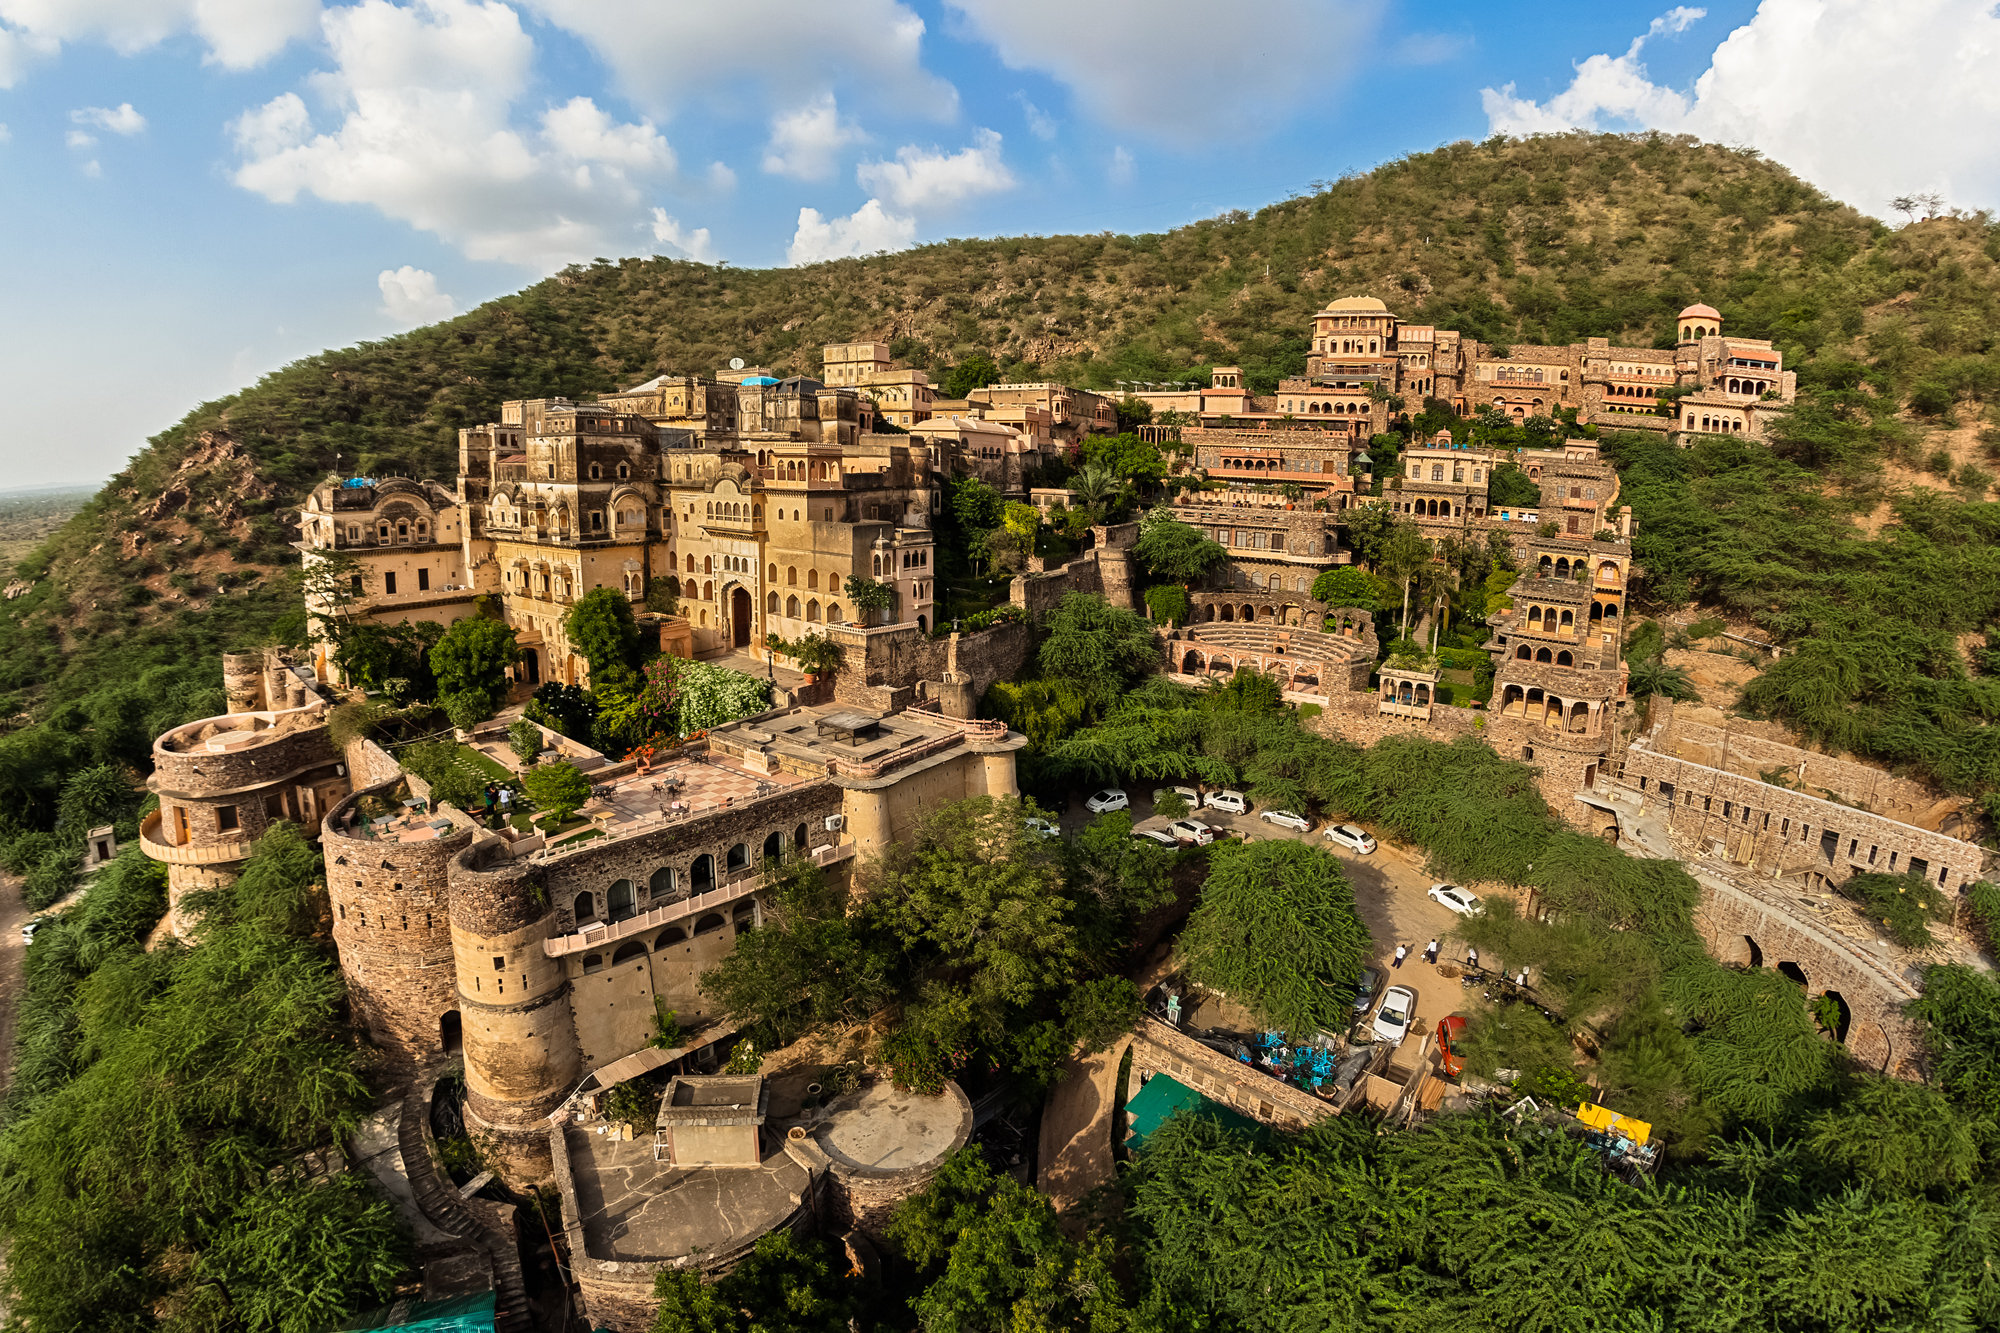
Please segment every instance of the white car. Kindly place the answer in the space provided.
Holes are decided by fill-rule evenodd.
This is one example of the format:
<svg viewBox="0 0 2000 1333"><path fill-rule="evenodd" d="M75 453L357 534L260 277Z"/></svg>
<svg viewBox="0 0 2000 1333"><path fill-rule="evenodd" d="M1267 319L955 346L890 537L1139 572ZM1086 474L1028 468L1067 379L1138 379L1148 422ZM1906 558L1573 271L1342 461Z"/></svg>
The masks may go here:
<svg viewBox="0 0 2000 1333"><path fill-rule="evenodd" d="M1176 850L1180 844L1178 839L1168 831L1156 829L1133 830L1131 835L1134 839L1154 844L1169 850Z"/></svg>
<svg viewBox="0 0 2000 1333"><path fill-rule="evenodd" d="M1152 799L1156 805L1168 795L1177 795L1187 803L1190 808L1198 808L1201 804L1201 796L1195 788L1184 786L1174 786L1169 788L1155 789L1152 794Z"/></svg>
<svg viewBox="0 0 2000 1333"><path fill-rule="evenodd" d="M1179 820L1169 824L1166 831L1180 842L1191 843L1198 846L1208 845L1214 841L1214 831L1206 824L1197 820Z"/></svg>
<svg viewBox="0 0 2000 1333"><path fill-rule="evenodd" d="M1060 829L1055 823L1045 818L1034 816L1024 817L1024 824L1027 829L1044 837L1052 839L1060 837Z"/></svg>
<svg viewBox="0 0 2000 1333"><path fill-rule="evenodd" d="M1372 1020L1372 1031L1375 1039L1393 1045L1399 1045L1413 1024L1416 998L1411 988L1396 986L1387 991Z"/></svg>
<svg viewBox="0 0 2000 1333"><path fill-rule="evenodd" d="M1376 840L1364 830L1352 824L1341 824L1328 826L1323 836L1337 846L1346 848L1358 854L1365 855L1373 853L1377 848Z"/></svg>
<svg viewBox="0 0 2000 1333"><path fill-rule="evenodd" d="M1260 818L1265 821L1298 831L1307 831L1310 827L1310 820L1298 813L1288 810L1267 810L1260 812Z"/></svg>
<svg viewBox="0 0 2000 1333"><path fill-rule="evenodd" d="M1219 790L1208 793L1203 799L1203 806L1232 814L1245 814L1250 810L1250 804L1242 793L1231 790Z"/></svg>
<svg viewBox="0 0 2000 1333"><path fill-rule="evenodd" d="M1127 793L1120 789L1106 789L1095 793L1086 802L1086 808L1092 813L1102 813L1120 811L1128 809L1130 804Z"/></svg>
<svg viewBox="0 0 2000 1333"><path fill-rule="evenodd" d="M1460 916L1475 916L1481 911L1480 899L1475 895L1455 885L1447 883L1433 884L1427 893L1430 898Z"/></svg>

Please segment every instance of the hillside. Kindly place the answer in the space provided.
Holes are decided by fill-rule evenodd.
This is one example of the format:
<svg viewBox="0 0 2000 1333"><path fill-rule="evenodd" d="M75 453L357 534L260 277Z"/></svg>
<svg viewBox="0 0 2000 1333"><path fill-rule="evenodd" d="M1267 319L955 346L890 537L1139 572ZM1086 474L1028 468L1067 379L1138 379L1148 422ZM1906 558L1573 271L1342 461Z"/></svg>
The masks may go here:
<svg viewBox="0 0 2000 1333"><path fill-rule="evenodd" d="M1406 316L1457 326L1488 340L1560 341L1598 334L1650 344L1670 335L1671 315L1697 297L1722 308L1733 332L1776 338L1796 364L1843 355L1879 355L1899 394L1924 385L1939 365L1963 382L1967 360L1982 365L1996 297L1994 235L1983 219L1926 222L1897 232L1824 198L1773 162L1687 139L1578 135L1446 146L1269 206L1147 236L1094 235L942 242L903 253L788 270L742 271L660 258L581 265L443 324L302 360L225 399L200 405L160 435L18 572L35 590L0 606L0 706L7 712L82 695L148 665L193 661L233 637L269 634L292 599L275 574L290 557L287 509L328 469L448 476L458 427L491 418L506 398L598 392L668 370L711 372L731 355L812 374L823 342L875 337L934 374L974 351L992 355L1008 377L1053 377L1088 385L1194 376L1216 362L1241 362L1258 389L1303 366L1307 316L1337 294L1373 291Z"/></svg>

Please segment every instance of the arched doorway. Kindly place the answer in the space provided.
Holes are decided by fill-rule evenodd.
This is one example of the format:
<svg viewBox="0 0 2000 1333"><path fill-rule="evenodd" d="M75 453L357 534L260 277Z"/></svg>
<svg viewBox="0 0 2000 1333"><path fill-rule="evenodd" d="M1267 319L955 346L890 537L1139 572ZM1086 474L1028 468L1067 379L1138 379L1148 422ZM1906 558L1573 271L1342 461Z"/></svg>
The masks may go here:
<svg viewBox="0 0 2000 1333"><path fill-rule="evenodd" d="M1834 1022L1831 1032L1835 1041L1845 1043L1852 1020L1851 1010L1841 993L1835 990L1827 990L1821 999L1832 1002L1834 1013Z"/></svg>
<svg viewBox="0 0 2000 1333"><path fill-rule="evenodd" d="M1803 988L1809 988L1809 983L1805 971L1794 961L1781 961L1777 966L1777 971Z"/></svg>
<svg viewBox="0 0 2000 1333"><path fill-rule="evenodd" d="M733 590L731 598L732 640L734 646L740 648L748 647L751 640L752 600L747 590L739 586Z"/></svg>
<svg viewBox="0 0 2000 1333"><path fill-rule="evenodd" d="M449 1054L461 1051L463 1046L461 1013L455 1009L442 1014L440 1021L440 1040L444 1053Z"/></svg>
<svg viewBox="0 0 2000 1333"><path fill-rule="evenodd" d="M541 674L538 650L532 647L523 649L523 660L525 667L527 682L532 685L538 685L541 681Z"/></svg>

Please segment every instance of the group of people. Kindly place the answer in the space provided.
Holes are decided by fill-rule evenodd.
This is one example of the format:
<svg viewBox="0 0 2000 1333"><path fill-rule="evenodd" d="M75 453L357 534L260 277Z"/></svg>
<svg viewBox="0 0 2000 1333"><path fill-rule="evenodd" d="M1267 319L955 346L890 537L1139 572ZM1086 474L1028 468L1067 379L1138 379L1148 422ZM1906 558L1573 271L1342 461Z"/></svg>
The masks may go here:
<svg viewBox="0 0 2000 1333"><path fill-rule="evenodd" d="M1423 961L1434 966L1439 959L1440 941L1434 937L1423 951ZM1399 942L1395 949L1391 965L1395 969L1400 969L1409 954L1410 946ZM1468 944L1465 966L1468 970L1477 971L1480 966L1477 948ZM1526 987L1529 969L1523 965L1514 979L1516 986Z"/></svg>

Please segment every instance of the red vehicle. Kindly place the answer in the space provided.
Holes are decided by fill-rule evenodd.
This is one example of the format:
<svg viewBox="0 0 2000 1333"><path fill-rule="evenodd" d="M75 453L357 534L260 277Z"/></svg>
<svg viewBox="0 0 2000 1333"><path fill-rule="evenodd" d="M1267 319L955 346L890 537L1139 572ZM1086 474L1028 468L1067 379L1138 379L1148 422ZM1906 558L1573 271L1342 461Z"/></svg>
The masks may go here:
<svg viewBox="0 0 2000 1333"><path fill-rule="evenodd" d="M1463 1056L1457 1044L1461 1038L1467 1021L1463 1016L1453 1015L1439 1019L1436 1031L1442 1070L1448 1077L1457 1077L1462 1073L1464 1066Z"/></svg>

